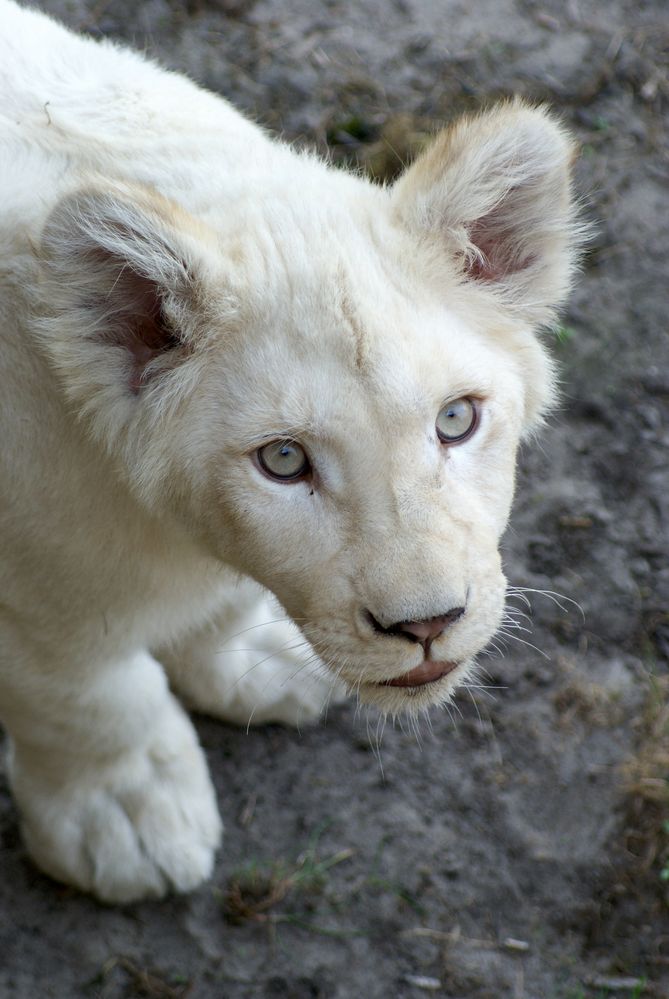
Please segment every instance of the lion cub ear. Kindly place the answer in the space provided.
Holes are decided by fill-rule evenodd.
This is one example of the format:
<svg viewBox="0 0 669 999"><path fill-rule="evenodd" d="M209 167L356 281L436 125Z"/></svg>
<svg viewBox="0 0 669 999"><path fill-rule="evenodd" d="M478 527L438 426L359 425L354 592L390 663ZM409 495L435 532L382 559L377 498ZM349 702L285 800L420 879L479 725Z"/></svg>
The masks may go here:
<svg viewBox="0 0 669 999"><path fill-rule="evenodd" d="M203 225L167 199L144 189L125 188L117 190L80 192L63 200L54 210L45 227L39 252L42 266L42 313L37 332L51 359L64 378L70 396L88 409L140 395L155 377L173 370L191 353L197 332L198 304L207 269L207 244L214 240Z"/></svg>
<svg viewBox="0 0 669 999"><path fill-rule="evenodd" d="M464 118L442 133L397 182L392 194L400 219L417 234L439 239L463 278L491 290L513 315L533 326L552 321L555 307L566 297L582 233L575 219L569 168L574 157L574 146L565 131L542 109L534 109L515 101L473 118Z"/></svg>

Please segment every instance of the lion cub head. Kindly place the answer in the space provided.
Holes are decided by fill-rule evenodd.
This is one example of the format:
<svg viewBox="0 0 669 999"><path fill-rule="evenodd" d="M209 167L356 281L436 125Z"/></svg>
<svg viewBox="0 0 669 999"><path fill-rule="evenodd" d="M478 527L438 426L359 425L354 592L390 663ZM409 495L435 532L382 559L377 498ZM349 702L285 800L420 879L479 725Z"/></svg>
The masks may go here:
<svg viewBox="0 0 669 999"><path fill-rule="evenodd" d="M273 590L322 660L362 698L391 712L446 701L500 625L506 590L497 545L509 515L518 440L539 421L554 392L551 364L535 335L567 292L577 239L569 183L571 144L547 113L511 103L443 132L392 188L381 188L276 144L270 168L241 168L210 204L200 189L196 211L186 190L177 200L148 189L95 180L57 205L43 234L43 343L80 415L120 466L137 498L159 516L176 518L216 557Z"/></svg>

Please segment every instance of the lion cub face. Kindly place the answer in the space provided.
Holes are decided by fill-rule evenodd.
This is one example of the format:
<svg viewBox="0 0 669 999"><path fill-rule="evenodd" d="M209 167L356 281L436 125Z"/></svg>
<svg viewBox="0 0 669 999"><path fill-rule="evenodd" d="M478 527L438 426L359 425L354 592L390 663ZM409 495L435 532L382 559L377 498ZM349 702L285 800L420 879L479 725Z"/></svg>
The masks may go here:
<svg viewBox="0 0 669 999"><path fill-rule="evenodd" d="M440 303L437 289L421 278L426 261L410 261L401 232L370 217L376 239L360 241L353 258L366 261L357 270L332 240L332 256L303 273L298 295L291 294L292 272L275 279L268 301L265 290L249 309L251 326L242 325L207 376L209 392L217 391L230 402L216 432L217 446L205 460L216 472L209 493L216 514L211 531L221 544L221 554L275 592L323 660L366 700L394 710L405 703L422 704L446 697L500 624L505 588L497 546L508 515L513 489L515 449L527 415L524 362L503 340L514 333L498 320L490 336L482 323Z"/></svg>
<svg viewBox="0 0 669 999"><path fill-rule="evenodd" d="M512 499L516 444L551 400L551 368L534 334L566 292L573 242L568 174L569 145L557 126L541 112L510 105L444 133L390 191L290 154L295 176L282 173L201 221L150 192L125 189L77 194L53 214L44 237L45 302L44 342L92 432L119 456L136 497L156 511L177 515L214 555L272 589L324 662L365 700L392 712L446 700L500 624L506 587L497 549Z"/></svg>

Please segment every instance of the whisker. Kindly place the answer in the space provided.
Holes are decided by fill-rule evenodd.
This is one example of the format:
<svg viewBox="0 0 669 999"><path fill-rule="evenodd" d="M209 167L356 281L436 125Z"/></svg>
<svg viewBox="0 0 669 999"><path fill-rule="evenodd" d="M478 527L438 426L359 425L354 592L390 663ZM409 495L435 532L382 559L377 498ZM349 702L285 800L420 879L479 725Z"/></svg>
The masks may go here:
<svg viewBox="0 0 669 999"><path fill-rule="evenodd" d="M532 649L538 653L549 662L551 657L543 650L532 643L515 635L506 633L502 628L497 635L504 638L513 640Z"/></svg>
<svg viewBox="0 0 669 999"><path fill-rule="evenodd" d="M524 593L520 592L514 587L507 587L507 597L516 597L524 602L528 609L531 610L531 604L528 597Z"/></svg>
<svg viewBox="0 0 669 999"><path fill-rule="evenodd" d="M583 607L575 600L559 592L526 587L517 587L516 586L507 588L508 593L523 599L529 603L525 594L531 593L545 597L550 600L565 613L569 613L569 609L563 605L563 602L570 604L577 608L581 614L584 621L585 619L585 613Z"/></svg>
<svg viewBox="0 0 669 999"><path fill-rule="evenodd" d="M495 651L500 658L504 658L505 653L503 649L499 646L495 640L490 640L488 644L489 647L483 650L481 654L491 655L491 648Z"/></svg>
<svg viewBox="0 0 669 999"><path fill-rule="evenodd" d="M532 616L519 608L507 604L504 611L504 615L515 619L524 618L528 623L532 624Z"/></svg>
<svg viewBox="0 0 669 999"><path fill-rule="evenodd" d="M499 684L495 685L491 684L479 684L464 682L461 685L462 689L471 690L481 690L485 691L496 690L507 690L509 689L508 685Z"/></svg>
<svg viewBox="0 0 669 999"><path fill-rule="evenodd" d="M266 626L292 622L288 616L260 622L238 631L229 636L225 636L225 641L228 642L236 640L243 635ZM228 651L226 645L224 645L214 651L218 652Z"/></svg>
<svg viewBox="0 0 669 999"><path fill-rule="evenodd" d="M467 685L465 688L472 703L475 709L479 721L482 725L483 723L478 703L472 693L471 688Z"/></svg>
<svg viewBox="0 0 669 999"><path fill-rule="evenodd" d="M502 624L505 628L520 631L531 634L533 629L526 627L511 619L503 619Z"/></svg>

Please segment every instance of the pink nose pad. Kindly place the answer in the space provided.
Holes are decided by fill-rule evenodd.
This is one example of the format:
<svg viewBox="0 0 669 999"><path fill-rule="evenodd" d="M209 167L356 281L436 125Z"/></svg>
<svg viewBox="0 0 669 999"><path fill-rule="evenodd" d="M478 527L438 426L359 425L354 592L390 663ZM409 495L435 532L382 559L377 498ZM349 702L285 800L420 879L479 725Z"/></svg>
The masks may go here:
<svg viewBox="0 0 669 999"><path fill-rule="evenodd" d="M465 607L456 607L443 614L426 620L401 622L391 627L394 633L403 633L416 638L419 643L424 644L432 641L438 637L453 623L465 613Z"/></svg>
<svg viewBox="0 0 669 999"><path fill-rule="evenodd" d="M386 626L381 625L371 612L367 612L368 619L377 633L398 636L404 635L407 639L423 645L427 657L431 643L465 613L465 606L453 608L441 615L418 621L402 621Z"/></svg>

